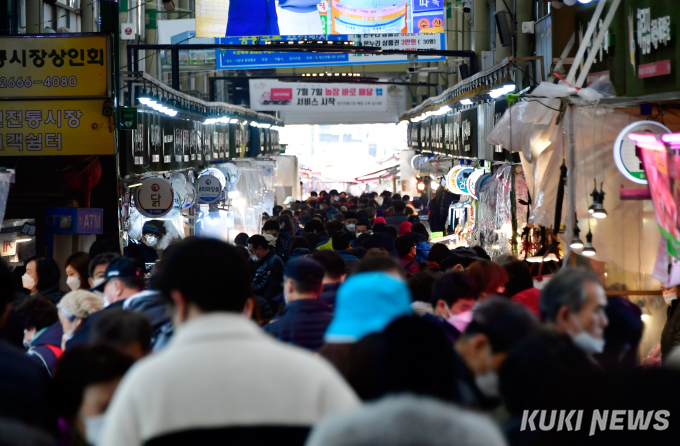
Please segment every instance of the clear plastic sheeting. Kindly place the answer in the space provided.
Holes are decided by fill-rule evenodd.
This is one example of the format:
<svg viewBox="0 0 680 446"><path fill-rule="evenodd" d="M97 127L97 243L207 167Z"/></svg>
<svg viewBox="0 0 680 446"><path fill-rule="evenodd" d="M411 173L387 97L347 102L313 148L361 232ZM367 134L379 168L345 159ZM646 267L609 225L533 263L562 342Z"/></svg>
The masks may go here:
<svg viewBox="0 0 680 446"><path fill-rule="evenodd" d="M493 258L511 252L512 222L512 206L510 194L512 185L511 164L500 166L494 174L490 187L485 192L480 192L479 197L478 217L477 221L478 235L473 239L479 241L489 255Z"/></svg>
<svg viewBox="0 0 680 446"><path fill-rule="evenodd" d="M239 192L239 197L235 199L230 200L230 206L229 213L233 215L234 227L234 233L229 235L232 240L239 232L244 232L250 235L258 234L261 232L262 218L262 214L264 207L264 194L265 190L264 175L264 169L261 167L247 167L244 165L238 165L241 171L241 175L236 186Z"/></svg>
<svg viewBox="0 0 680 446"><path fill-rule="evenodd" d="M142 236L142 228L145 223L151 221L162 221L165 230L156 247L157 250L161 251L168 247L172 242L182 240L184 236L183 214L177 213L171 217L148 218L139 213L135 207L132 207L128 221L128 226L127 231L128 237L136 240L140 240Z"/></svg>
<svg viewBox="0 0 680 446"><path fill-rule="evenodd" d="M276 203L281 205L288 196L292 196L295 200L301 200L300 181L299 175L298 160L296 156L284 155L270 156L275 161L276 165L274 181L274 187Z"/></svg>
<svg viewBox="0 0 680 446"><path fill-rule="evenodd" d="M565 128L574 130L575 160L576 165L575 172L569 173L569 181L574 180L576 188L575 200L578 225L581 231L581 238L585 243L585 235L589 229L588 222L593 235L593 244L597 252L593 258L603 262L610 261L623 270L651 274L656 260L660 236L652 202L648 200L620 201L620 188L639 188L640 186L627 180L618 170L613 159L613 144L621 130L633 121L629 115L594 105L589 107L570 107L565 116ZM592 202L591 194L596 183L599 192L601 182L605 193L604 206L608 215L605 219L590 218L587 211Z"/></svg>

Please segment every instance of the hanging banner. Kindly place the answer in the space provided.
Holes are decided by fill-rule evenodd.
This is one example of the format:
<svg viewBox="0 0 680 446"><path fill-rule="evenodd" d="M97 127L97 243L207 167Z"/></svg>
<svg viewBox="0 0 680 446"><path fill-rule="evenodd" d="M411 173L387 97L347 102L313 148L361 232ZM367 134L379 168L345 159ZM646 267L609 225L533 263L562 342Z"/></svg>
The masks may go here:
<svg viewBox="0 0 680 446"><path fill-rule="evenodd" d="M52 36L48 34L34 37L28 36L0 36L0 98L42 97L48 98L57 97L65 97L108 96L108 46L108 40L105 35L95 33L83 36Z"/></svg>
<svg viewBox="0 0 680 446"><path fill-rule="evenodd" d="M114 154L114 134L107 117L102 115L103 100L54 100L52 101L0 101L0 156L36 156L59 155L97 155Z"/></svg>
<svg viewBox="0 0 680 446"><path fill-rule="evenodd" d="M391 55L355 54L344 53L258 52L243 50L216 50L216 70L289 68L318 66L329 67L333 66L396 63L409 63L408 55ZM442 33L428 33L426 34L364 34L316 36L307 36L303 35L295 36L228 37L215 39L215 43L249 45L262 44L266 41L298 41L303 39L325 41L353 41L358 46L372 46L395 50L446 50L446 35ZM442 61L446 58L439 56L422 56L418 55L418 62L427 62Z"/></svg>
<svg viewBox="0 0 680 446"><path fill-rule="evenodd" d="M136 198L135 202L137 210L143 215L150 218L161 217L167 214L172 210L174 203L174 192L171 185L167 180L157 177L147 178L142 180L142 185L137 188Z"/></svg>
<svg viewBox="0 0 680 446"><path fill-rule="evenodd" d="M313 109L322 112L336 113L342 111L350 112L367 111L387 111L387 87L359 84L341 84L287 83L272 79L254 79L250 81L250 106L253 110L262 111L287 111L293 109Z"/></svg>

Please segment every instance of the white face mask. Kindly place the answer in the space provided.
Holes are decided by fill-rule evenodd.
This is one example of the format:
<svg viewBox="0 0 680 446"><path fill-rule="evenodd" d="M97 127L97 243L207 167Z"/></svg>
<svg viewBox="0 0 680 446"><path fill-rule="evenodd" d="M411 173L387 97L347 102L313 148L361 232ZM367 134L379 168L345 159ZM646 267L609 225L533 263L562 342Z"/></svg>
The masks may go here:
<svg viewBox="0 0 680 446"><path fill-rule="evenodd" d="M146 241L147 245L152 247L156 245L158 241L157 237L149 235L147 236L146 237Z"/></svg>
<svg viewBox="0 0 680 446"><path fill-rule="evenodd" d="M467 327L473 319L473 313L470 309L470 311L465 311L455 315L450 313L448 318L446 319L448 323L455 327L460 333L464 332Z"/></svg>
<svg viewBox="0 0 680 446"><path fill-rule="evenodd" d="M663 293L663 297L666 303L666 304L671 305L672 301L676 299L677 299L677 293L675 292L666 292L664 289Z"/></svg>
<svg viewBox="0 0 680 446"><path fill-rule="evenodd" d="M102 284L106 279L104 278L93 279L93 283L92 287L95 288Z"/></svg>
<svg viewBox="0 0 680 446"><path fill-rule="evenodd" d="M354 224L348 224L347 226L346 224L346 229L350 232L354 233L356 229L356 225Z"/></svg>
<svg viewBox="0 0 680 446"><path fill-rule="evenodd" d="M73 291L79 289L81 284L79 276L69 276L66 281L67 286Z"/></svg>
<svg viewBox="0 0 680 446"><path fill-rule="evenodd" d="M27 289L32 290L35 286L35 280L27 273L25 273L22 277L22 286Z"/></svg>
<svg viewBox="0 0 680 446"><path fill-rule="evenodd" d="M574 317L574 320L580 331L576 334L569 332L575 345L585 353L587 354L602 353L605 345L605 340L597 338L593 336L582 328L578 318Z"/></svg>
<svg viewBox="0 0 680 446"><path fill-rule="evenodd" d="M101 436L106 419L106 412L99 415L85 418L84 422L86 434L86 439L89 444L93 446L97 446L101 440Z"/></svg>
<svg viewBox="0 0 680 446"><path fill-rule="evenodd" d="M259 258L254 254L252 255L251 256L251 260L254 262L258 262L259 260Z"/></svg>
<svg viewBox="0 0 680 446"><path fill-rule="evenodd" d="M492 356L490 347L488 347L487 370L485 374L475 373L475 383L484 396L491 398L496 398L500 396L500 387L498 374L491 368Z"/></svg>

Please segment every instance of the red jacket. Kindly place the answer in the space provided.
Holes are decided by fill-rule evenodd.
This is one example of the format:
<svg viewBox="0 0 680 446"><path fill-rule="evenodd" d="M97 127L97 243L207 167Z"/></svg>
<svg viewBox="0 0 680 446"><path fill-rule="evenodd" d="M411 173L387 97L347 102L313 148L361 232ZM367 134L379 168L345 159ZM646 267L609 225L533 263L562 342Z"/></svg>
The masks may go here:
<svg viewBox="0 0 680 446"><path fill-rule="evenodd" d="M539 300L541 291L534 287L533 287L520 292L516 294L512 297L512 301L516 302L526 307L534 313L540 320Z"/></svg>

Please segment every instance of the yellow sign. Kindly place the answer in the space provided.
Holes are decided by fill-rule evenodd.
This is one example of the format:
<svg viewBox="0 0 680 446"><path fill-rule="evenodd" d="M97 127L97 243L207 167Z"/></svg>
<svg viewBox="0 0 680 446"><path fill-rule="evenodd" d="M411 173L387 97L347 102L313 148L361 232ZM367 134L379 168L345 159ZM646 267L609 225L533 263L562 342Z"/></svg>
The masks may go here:
<svg viewBox="0 0 680 446"><path fill-rule="evenodd" d="M0 101L0 156L30 156L114 154L114 144L113 121L102 114L103 100L54 100L52 101Z"/></svg>
<svg viewBox="0 0 680 446"><path fill-rule="evenodd" d="M39 37L20 37L0 36L0 98L43 97L108 96L108 43L106 36L94 34L90 36L58 37L43 36Z"/></svg>

